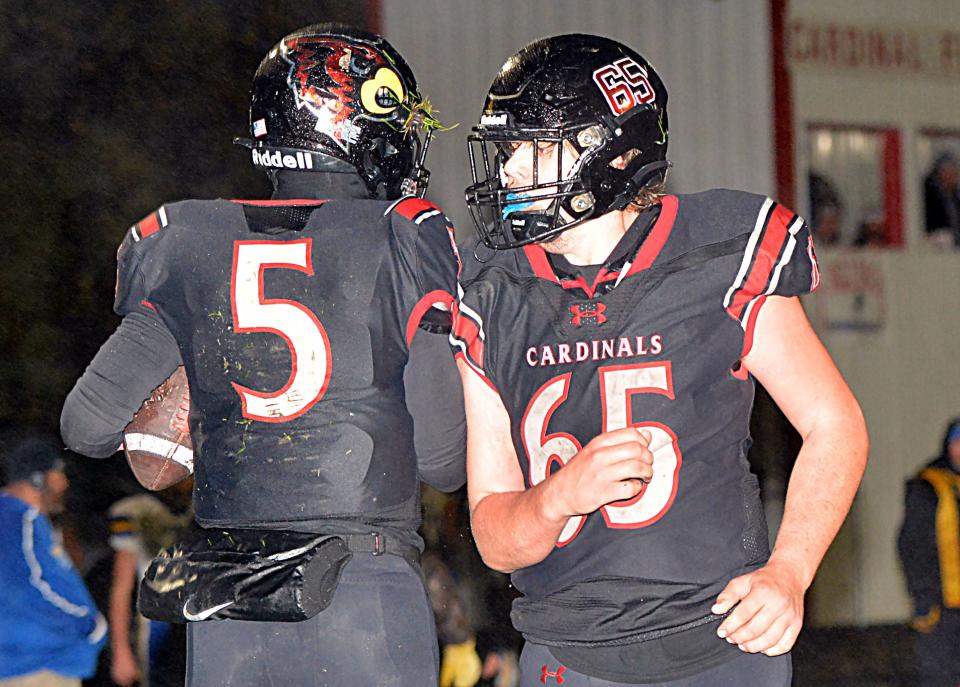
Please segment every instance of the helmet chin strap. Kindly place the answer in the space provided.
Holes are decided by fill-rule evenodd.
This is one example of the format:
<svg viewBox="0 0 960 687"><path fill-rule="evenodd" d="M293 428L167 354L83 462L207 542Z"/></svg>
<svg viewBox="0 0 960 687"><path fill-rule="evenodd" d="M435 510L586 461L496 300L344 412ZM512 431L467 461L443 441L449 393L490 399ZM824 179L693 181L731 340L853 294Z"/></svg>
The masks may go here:
<svg viewBox="0 0 960 687"><path fill-rule="evenodd" d="M636 171L627 182L623 191L616 196L610 207L611 210L622 210L628 206L631 201L636 197L637 193L651 182L656 175L663 171L664 180L666 176L666 170L672 167L672 162L665 160L648 163Z"/></svg>

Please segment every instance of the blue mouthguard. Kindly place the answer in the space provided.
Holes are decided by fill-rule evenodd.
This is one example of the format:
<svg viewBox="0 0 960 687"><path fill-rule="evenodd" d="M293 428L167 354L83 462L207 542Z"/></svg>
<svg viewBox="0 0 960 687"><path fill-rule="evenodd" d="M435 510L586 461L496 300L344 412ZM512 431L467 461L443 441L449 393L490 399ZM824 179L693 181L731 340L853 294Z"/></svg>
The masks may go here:
<svg viewBox="0 0 960 687"><path fill-rule="evenodd" d="M503 219L506 219L511 213L522 211L533 205L534 201L528 199L528 201L516 203L511 203L504 207L503 212ZM523 193L508 193L506 197L509 200L527 198L528 196Z"/></svg>

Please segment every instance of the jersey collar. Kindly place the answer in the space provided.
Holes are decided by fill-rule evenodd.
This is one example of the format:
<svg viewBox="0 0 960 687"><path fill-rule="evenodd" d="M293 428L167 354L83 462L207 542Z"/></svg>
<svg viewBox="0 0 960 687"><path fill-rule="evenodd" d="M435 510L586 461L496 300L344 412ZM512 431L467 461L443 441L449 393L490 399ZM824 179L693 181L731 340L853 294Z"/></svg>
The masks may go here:
<svg viewBox="0 0 960 687"><path fill-rule="evenodd" d="M592 299L599 285L611 281L618 285L623 279L647 269L652 266L668 239L676 217L678 202L676 196L664 196L661 201L658 217L649 231L645 231L649 217L645 211L640 214L611 253L590 284L577 266L572 265L560 255L548 255L539 244L528 244L522 248L534 275L568 289L581 289Z"/></svg>

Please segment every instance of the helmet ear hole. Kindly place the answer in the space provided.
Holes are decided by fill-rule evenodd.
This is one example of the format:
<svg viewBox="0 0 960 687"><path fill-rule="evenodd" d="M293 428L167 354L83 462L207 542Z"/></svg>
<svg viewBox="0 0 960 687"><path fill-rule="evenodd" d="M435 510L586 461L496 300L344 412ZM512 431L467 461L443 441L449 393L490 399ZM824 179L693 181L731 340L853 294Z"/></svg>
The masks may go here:
<svg viewBox="0 0 960 687"><path fill-rule="evenodd" d="M640 151L636 148L632 148L609 162L609 166L618 170L625 170L635 158L640 155Z"/></svg>
<svg viewBox="0 0 960 687"><path fill-rule="evenodd" d="M610 161L610 166L616 169L625 169L630 166L630 163L637 159L640 155L640 151L635 148L632 148L622 155L619 155Z"/></svg>
<svg viewBox="0 0 960 687"><path fill-rule="evenodd" d="M361 175L367 183L371 196L385 195L388 199L402 195L401 185L404 179L413 174L414 156L412 148L408 147L399 148L393 141L379 137L366 142L359 164ZM383 184L383 191L379 188Z"/></svg>
<svg viewBox="0 0 960 687"><path fill-rule="evenodd" d="M397 155L400 151L388 141L382 140L378 146L377 151L381 158L385 159L393 155Z"/></svg>

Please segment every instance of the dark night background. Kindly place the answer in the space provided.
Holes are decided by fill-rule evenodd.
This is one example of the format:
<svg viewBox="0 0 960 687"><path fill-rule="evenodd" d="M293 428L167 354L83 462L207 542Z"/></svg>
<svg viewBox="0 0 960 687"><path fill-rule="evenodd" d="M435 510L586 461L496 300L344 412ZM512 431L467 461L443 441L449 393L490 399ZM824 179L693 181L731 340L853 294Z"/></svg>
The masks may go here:
<svg viewBox="0 0 960 687"><path fill-rule="evenodd" d="M333 20L363 26L376 19L367 3L344 0L257 3L246 1L123 3L98 0L60 5L40 0L0 4L0 155L6 169L0 191L3 262L0 275L0 431L6 444L25 431L57 432L60 407L68 391L120 319L112 312L116 249L128 227L163 203L194 197L261 197L270 192L266 177L252 168L245 150L231 143L234 136L247 135L249 88L260 59L282 36L304 25ZM69 467L74 505L98 510L135 486L119 455L104 461L72 461Z"/></svg>
<svg viewBox="0 0 960 687"><path fill-rule="evenodd" d="M0 129L0 157L7 171L1 186L4 264L0 274L3 355L0 359L0 423L55 429L62 399L119 319L111 311L115 274L115 252L126 228L163 203L190 197L251 197L269 192L265 177L253 169L244 150L231 144L233 136L247 134L248 89L260 59L284 34L309 23L339 20L363 26L365 3L342 1L314 2L196 2L120 3L95 0L56 8L47 1L0 3Z"/></svg>

